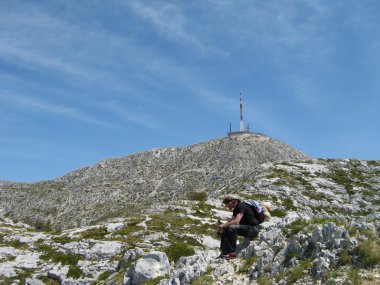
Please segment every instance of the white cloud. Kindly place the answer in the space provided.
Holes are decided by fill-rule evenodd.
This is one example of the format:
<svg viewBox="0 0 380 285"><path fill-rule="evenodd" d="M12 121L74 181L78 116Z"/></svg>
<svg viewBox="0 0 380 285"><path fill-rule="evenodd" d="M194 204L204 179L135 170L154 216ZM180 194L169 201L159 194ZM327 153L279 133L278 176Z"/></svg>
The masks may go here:
<svg viewBox="0 0 380 285"><path fill-rule="evenodd" d="M51 103L28 96L24 96L15 94L4 93L0 93L0 100L14 105L19 108L24 108L24 111L37 112L43 112L52 114L59 115L78 120L84 122L96 125L103 127L111 127L111 125L105 121L99 120L94 117L84 113L78 109L62 105Z"/></svg>
<svg viewBox="0 0 380 285"><path fill-rule="evenodd" d="M128 4L138 15L153 25L154 28L159 32L161 36L178 44L195 48L202 54L212 52L216 53L217 49L208 47L201 39L198 34L194 33L194 27L188 14L181 8L179 6L167 3L164 4L160 3L151 3L147 4L140 1L132 1Z"/></svg>
<svg viewBox="0 0 380 285"><path fill-rule="evenodd" d="M112 100L114 101L109 101L102 105L104 109L113 114L116 115L124 121L129 122L136 124L141 125L150 129L156 129L161 127L158 120L145 112L141 111L133 111L132 108L128 108L120 102L116 100Z"/></svg>

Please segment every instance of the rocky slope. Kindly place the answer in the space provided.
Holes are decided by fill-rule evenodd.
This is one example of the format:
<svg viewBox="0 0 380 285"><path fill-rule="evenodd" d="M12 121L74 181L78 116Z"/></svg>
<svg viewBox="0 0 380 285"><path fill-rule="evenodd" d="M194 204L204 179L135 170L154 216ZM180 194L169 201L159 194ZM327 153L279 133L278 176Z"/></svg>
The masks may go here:
<svg viewBox="0 0 380 285"><path fill-rule="evenodd" d="M1 200L2 218L0 222L0 284L7 284L172 284L380 284L379 264L380 260L380 213L380 161L313 159L283 144L262 136L252 136L233 141L224 139L207 142L186 148L155 150L125 158L108 160L87 168L73 172L55 181L27 184L2 183ZM231 193L244 199L255 199L272 202L271 221L263 223L260 235L245 248L239 247L238 259L230 260L217 259L219 243L215 234L216 221L228 219L231 214L220 204L220 198L227 193ZM24 210L14 209L6 203L18 208L18 203L28 207L31 217L54 207L45 205L37 199L60 197L53 194L58 189L68 197L61 197L65 204L86 226L55 231L37 230L16 220L23 220ZM120 181L135 186L139 180L154 193L144 192L145 198L158 203L146 203L144 212L130 211L127 215L112 217L100 206L91 207L92 199L85 190L95 192L98 199L106 198L107 203L117 203L105 189L117 189L116 184L134 198L145 203L144 196L137 192L144 188L129 188ZM63 219L50 213L49 218L64 225L70 225L69 214ZM156 182L166 180L160 177L170 178L175 188L157 186ZM158 165L158 161L154 159L159 153L168 162ZM187 169L195 175L197 182L187 177ZM208 169L202 177L195 169ZM89 221L96 221L100 217L104 220L88 226ZM218 148L223 155L215 154ZM134 169L122 170L133 165ZM51 185L62 185L56 189Z"/></svg>
<svg viewBox="0 0 380 285"><path fill-rule="evenodd" d="M306 155L278 141L263 135L253 134L233 139L225 138L213 140L182 148L170 148L156 149L120 158L109 159L88 167L71 172L59 179L31 184L23 184L7 182L0 182L0 217L7 217L40 227L64 228L92 224L114 217L125 216L139 209L141 204L148 204L186 198L192 191L211 191L225 187L242 175L249 173L262 163L278 161L288 161L294 159L306 159Z"/></svg>

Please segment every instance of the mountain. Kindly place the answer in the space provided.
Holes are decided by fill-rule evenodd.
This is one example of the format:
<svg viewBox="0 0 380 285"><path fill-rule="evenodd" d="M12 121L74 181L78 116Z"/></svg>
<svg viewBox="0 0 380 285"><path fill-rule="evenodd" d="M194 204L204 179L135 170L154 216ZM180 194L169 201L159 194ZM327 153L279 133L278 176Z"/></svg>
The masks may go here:
<svg viewBox="0 0 380 285"><path fill-rule="evenodd" d="M279 161L289 161L295 159L307 159L308 156L283 143L260 134L248 134L233 139L225 138L213 140L182 148L165 148L151 150L119 158L108 159L91 166L71 172L56 180L30 184L5 182L0 183L0 217L6 217L42 227L47 224L55 228L63 228L88 225L114 217L126 216L140 209L143 205L186 198L193 191L204 191L208 193L225 187L238 178L250 172L263 163Z"/></svg>
<svg viewBox="0 0 380 285"><path fill-rule="evenodd" d="M328 159L312 158L285 144L263 135L251 134L231 139L223 138L197 144L189 147L157 149L118 158L105 160L95 165L74 171L56 180L30 184L24 183L0 182L0 284L95 284L158 284L162 285L205 284L380 284L379 266L380 262L380 161L365 161L354 159ZM271 201L271 220L262 224L259 236L246 247L240 247L237 259L229 260L217 259L219 243L215 233L217 221L228 219L232 214L221 205L221 197L228 193L245 200Z"/></svg>

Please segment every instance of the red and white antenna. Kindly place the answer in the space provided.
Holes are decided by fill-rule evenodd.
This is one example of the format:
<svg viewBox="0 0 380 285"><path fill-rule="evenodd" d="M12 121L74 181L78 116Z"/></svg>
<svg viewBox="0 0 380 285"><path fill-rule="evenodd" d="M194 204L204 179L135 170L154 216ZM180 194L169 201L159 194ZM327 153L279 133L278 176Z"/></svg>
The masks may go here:
<svg viewBox="0 0 380 285"><path fill-rule="evenodd" d="M240 93L240 130L241 132L245 131L243 119L243 108L242 97L242 93Z"/></svg>

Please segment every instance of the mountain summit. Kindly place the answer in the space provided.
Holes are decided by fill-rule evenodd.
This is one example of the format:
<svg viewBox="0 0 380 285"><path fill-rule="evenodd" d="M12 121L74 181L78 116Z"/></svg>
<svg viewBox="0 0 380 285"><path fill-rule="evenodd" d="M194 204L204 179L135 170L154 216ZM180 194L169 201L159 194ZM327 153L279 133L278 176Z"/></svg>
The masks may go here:
<svg viewBox="0 0 380 285"><path fill-rule="evenodd" d="M220 138L185 147L175 148L163 148L146 151L119 158L106 159L94 165L73 171L56 180L33 183L21 183L1 182L0 191L2 198L0 202L0 216L22 221L32 224L48 223L54 227L62 228L87 225L98 221L113 217L124 216L148 204L176 199L184 199L192 192L204 191L208 193L225 188L238 178L248 174L255 170L260 165L270 162L309 159L307 155L279 141L261 134L249 133L232 138Z"/></svg>

